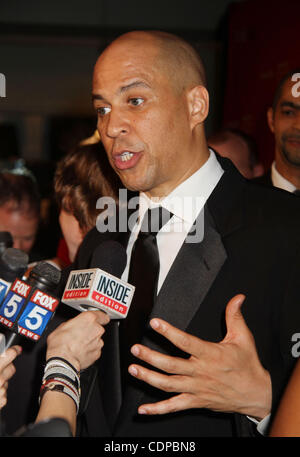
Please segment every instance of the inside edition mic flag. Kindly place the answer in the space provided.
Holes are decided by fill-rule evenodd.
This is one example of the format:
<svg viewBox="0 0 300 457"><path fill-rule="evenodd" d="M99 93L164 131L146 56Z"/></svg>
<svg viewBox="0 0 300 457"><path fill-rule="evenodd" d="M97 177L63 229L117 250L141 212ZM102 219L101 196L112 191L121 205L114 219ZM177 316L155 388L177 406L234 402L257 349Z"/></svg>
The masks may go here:
<svg viewBox="0 0 300 457"><path fill-rule="evenodd" d="M107 241L99 245L95 251L91 263L92 268L84 270L77 270L71 271L62 297L62 302L80 311L84 311L92 308L101 310L107 313L113 319L122 319L126 317L128 312L135 288L131 285L119 279L125 269L127 258L125 248L119 243L115 241Z"/></svg>

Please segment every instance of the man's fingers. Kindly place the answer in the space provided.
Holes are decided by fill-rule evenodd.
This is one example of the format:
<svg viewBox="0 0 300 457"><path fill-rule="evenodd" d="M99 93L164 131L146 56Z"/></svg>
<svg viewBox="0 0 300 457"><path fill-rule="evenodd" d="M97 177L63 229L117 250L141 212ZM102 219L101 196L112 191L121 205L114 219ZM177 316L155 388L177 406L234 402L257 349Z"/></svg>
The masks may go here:
<svg viewBox="0 0 300 457"><path fill-rule="evenodd" d="M170 398L170 399L155 403L141 405L138 409L138 414L156 415L160 415L170 413L187 409L187 406L192 408L191 399L192 396L189 394L183 393Z"/></svg>
<svg viewBox="0 0 300 457"><path fill-rule="evenodd" d="M183 351L191 355L198 357L202 356L207 353L207 349L211 347L214 343L207 342L178 329L162 319L155 318L150 321L151 327L158 333L162 335L166 338L177 347Z"/></svg>
<svg viewBox="0 0 300 457"><path fill-rule="evenodd" d="M223 341L224 342L240 342L243 340L247 342L253 338L244 318L241 311L241 307L246 297L242 294L238 294L231 299L228 303L226 307L225 316L226 321L227 333Z"/></svg>
<svg viewBox="0 0 300 457"><path fill-rule="evenodd" d="M241 311L241 307L246 297L242 294L238 294L231 298L228 303L226 307L226 315L225 313L226 318L227 328L231 325L234 325L236 320L243 319L243 317Z"/></svg>
<svg viewBox="0 0 300 457"><path fill-rule="evenodd" d="M142 345L134 345L131 349L132 354L142 360L146 362L154 367L159 369L168 373L182 375L193 375L193 367L189 360L165 355L158 352L150 349Z"/></svg>
<svg viewBox="0 0 300 457"><path fill-rule="evenodd" d="M130 365L128 370L130 374L138 379L143 381L154 387L167 392L183 392L188 388L187 383L189 378L184 376L178 375L171 375L171 376L159 373L138 365L132 364L134 365Z"/></svg>

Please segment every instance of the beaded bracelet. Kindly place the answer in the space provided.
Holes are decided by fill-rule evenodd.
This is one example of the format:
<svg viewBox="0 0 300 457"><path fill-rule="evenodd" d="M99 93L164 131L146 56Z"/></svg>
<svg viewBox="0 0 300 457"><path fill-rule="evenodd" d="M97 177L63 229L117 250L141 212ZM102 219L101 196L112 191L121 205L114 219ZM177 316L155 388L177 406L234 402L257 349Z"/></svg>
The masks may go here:
<svg viewBox="0 0 300 457"><path fill-rule="evenodd" d="M57 379L48 379L50 380L44 382L41 387L39 399L40 404L44 395L47 391L51 391L60 392L65 394L69 396L74 402L76 406L76 413L78 413L80 400L79 393L71 388L68 384L61 380Z"/></svg>
<svg viewBox="0 0 300 457"><path fill-rule="evenodd" d="M78 414L81 391L80 388L80 382L79 373L71 363L64 359L59 357L54 357L47 360L44 371L44 374L40 391L39 402L41 402L43 396L47 390L62 392L66 394L73 399L76 405L76 409Z"/></svg>

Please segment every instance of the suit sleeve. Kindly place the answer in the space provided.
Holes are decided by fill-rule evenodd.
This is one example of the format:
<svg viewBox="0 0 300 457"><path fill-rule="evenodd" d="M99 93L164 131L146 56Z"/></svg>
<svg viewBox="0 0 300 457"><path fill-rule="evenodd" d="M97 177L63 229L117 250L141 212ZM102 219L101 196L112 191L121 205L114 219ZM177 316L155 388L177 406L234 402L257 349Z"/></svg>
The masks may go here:
<svg viewBox="0 0 300 457"><path fill-rule="evenodd" d="M279 317L279 338L280 354L281 360L275 365L275 363L270 371L272 382L272 392L273 396L272 409L272 416L276 411L277 407L290 376L293 368L297 359L295 351L293 349L295 342L293 339L293 335L300 334L300 290L299 283L300 261L300 249L298 248L291 266L289 278L285 295L281 305ZM274 340L274 346L278 343ZM298 357L300 354L300 349L299 352Z"/></svg>

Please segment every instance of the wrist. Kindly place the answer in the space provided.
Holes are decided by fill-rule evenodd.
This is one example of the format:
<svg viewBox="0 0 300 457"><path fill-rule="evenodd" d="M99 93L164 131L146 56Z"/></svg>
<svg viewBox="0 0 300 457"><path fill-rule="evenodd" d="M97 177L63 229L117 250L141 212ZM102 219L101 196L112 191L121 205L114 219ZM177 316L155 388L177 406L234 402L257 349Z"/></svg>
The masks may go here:
<svg viewBox="0 0 300 457"><path fill-rule="evenodd" d="M247 412L243 413L254 419L259 422L265 418L270 414L272 406L272 386L270 374L267 370L264 370L260 390L257 385L256 391L257 395L252 405L247 408Z"/></svg>
<svg viewBox="0 0 300 457"><path fill-rule="evenodd" d="M60 358L64 359L68 362L79 372L80 372L81 368L79 360L66 351L65 351L61 349L57 350L47 350L46 357L46 361L48 361L50 359L59 357Z"/></svg>

